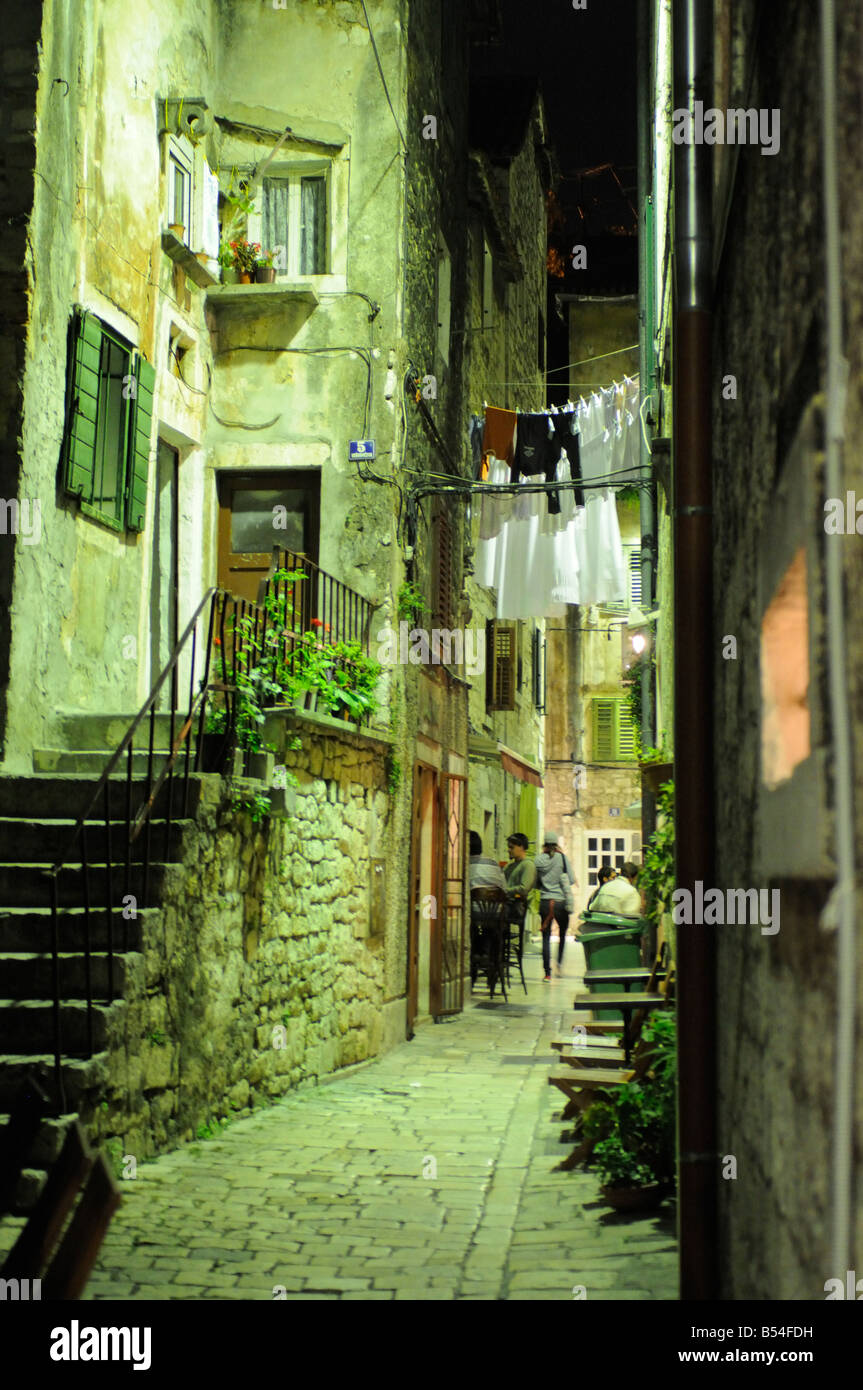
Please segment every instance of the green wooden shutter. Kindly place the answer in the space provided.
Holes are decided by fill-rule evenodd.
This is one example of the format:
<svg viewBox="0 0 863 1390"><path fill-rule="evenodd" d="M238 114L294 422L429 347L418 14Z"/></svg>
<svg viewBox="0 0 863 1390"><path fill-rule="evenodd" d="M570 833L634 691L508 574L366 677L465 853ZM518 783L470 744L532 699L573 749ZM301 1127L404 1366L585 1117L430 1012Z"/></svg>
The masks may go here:
<svg viewBox="0 0 863 1390"><path fill-rule="evenodd" d="M618 724L617 757L618 761L633 761L635 757L634 729L631 712L626 701L617 701Z"/></svg>
<svg viewBox="0 0 863 1390"><path fill-rule="evenodd" d="M141 356L135 354L133 370L136 386L135 394L131 402L131 415L129 449L127 460L126 523L128 529L139 532L144 530L147 502L154 391L156 374L154 367Z"/></svg>
<svg viewBox="0 0 863 1390"><path fill-rule="evenodd" d="M68 492L88 500L93 496L96 434L98 410L102 329L100 321L93 315L79 309L76 314L67 422L64 444L64 488Z"/></svg>
<svg viewBox="0 0 863 1390"><path fill-rule="evenodd" d="M607 699L593 699L593 762L606 762L615 760L615 701Z"/></svg>

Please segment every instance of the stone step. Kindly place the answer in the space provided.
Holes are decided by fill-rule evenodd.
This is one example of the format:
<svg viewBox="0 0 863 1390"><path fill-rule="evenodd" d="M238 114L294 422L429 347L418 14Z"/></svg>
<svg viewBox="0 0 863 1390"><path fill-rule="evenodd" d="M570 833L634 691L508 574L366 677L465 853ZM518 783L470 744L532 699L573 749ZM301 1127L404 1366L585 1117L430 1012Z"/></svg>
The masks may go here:
<svg viewBox="0 0 863 1390"><path fill-rule="evenodd" d="M32 1211L47 1179L47 1171L42 1168L23 1168L20 1174L13 1201L11 1215L25 1215Z"/></svg>
<svg viewBox="0 0 863 1390"><path fill-rule="evenodd" d="M116 749L120 745L138 712L126 714L108 714L76 713L61 715L56 732L60 744L65 748L100 751ZM171 725L169 712L157 712L154 721L154 747L165 748L170 746ZM134 748L139 749L149 747L150 719L149 713L139 725L134 738ZM185 714L174 714L174 740L178 735L185 721ZM188 681L185 692L188 697ZM193 728L197 730L197 720Z"/></svg>
<svg viewBox="0 0 863 1390"><path fill-rule="evenodd" d="M0 1000L0 1051L7 1056L23 1055L37 1049L43 1053L54 1047L53 1004L40 1000L4 999ZM86 1058L89 1051L87 1006L85 1002L74 1000L63 1000L60 1005L60 1027L61 1055L65 1058ZM93 1046L97 1051L106 1047L112 1026L117 1026L128 1010L124 1001L116 1000L110 1004L94 1004L92 1010Z"/></svg>
<svg viewBox="0 0 863 1390"><path fill-rule="evenodd" d="M81 833L75 834L76 821L70 819L58 820L42 818L31 821L15 818L0 817L0 862L30 863L50 861L81 860ZM104 823L86 823L83 829L88 858L91 862L106 862L110 840L111 862L126 862L126 821L111 821L110 838ZM150 856L169 862L181 859L183 851L184 830L192 821L150 820ZM144 853L146 830L142 830L131 846L131 862L140 861Z"/></svg>
<svg viewBox="0 0 863 1390"><path fill-rule="evenodd" d="M0 974L5 995L14 1000L46 1001L53 999L53 957L47 953L16 953L0 955ZM96 998L121 997L131 981L136 963L143 963L140 955L115 953L113 959L113 990L109 989L109 959L106 953L90 953L90 996ZM58 955L58 971L61 999L70 1000L87 999L87 959L84 953L65 953Z"/></svg>
<svg viewBox="0 0 863 1390"><path fill-rule="evenodd" d="M53 1101L53 1113L80 1112L88 1101L97 1104L108 1083L108 1052L99 1052L88 1058L61 1057L60 1075L63 1089L64 1110L60 1109L61 1099L56 1092L53 1054L49 1052L37 1053L30 1051L26 1053L0 1054L0 1108L5 1114L14 1105L21 1087L32 1074Z"/></svg>
<svg viewBox="0 0 863 1390"><path fill-rule="evenodd" d="M35 1169L44 1170L52 1165L59 1156L68 1126L76 1117L73 1113L59 1116L53 1116L43 1119L26 1158L27 1165ZM4 1143L6 1130L10 1120L10 1114L0 1113L0 1147Z"/></svg>
<svg viewBox="0 0 863 1390"><path fill-rule="evenodd" d="M49 863L27 864L0 863L0 903L4 907L50 907L52 899L52 887ZM149 866L146 896L144 892L143 867L133 864L128 882L128 893L136 897L136 907L155 906L160 902L163 888L172 870L180 875L183 871L180 865L156 863ZM84 902L84 871L80 864L72 864L63 867L58 875L58 903L60 907L81 907ZM97 908L104 903L108 886L106 865L96 863L89 866L88 875L91 907ZM127 891L126 864L116 863L110 867L110 900L120 906Z"/></svg>
<svg viewBox="0 0 863 1390"><path fill-rule="evenodd" d="M72 749L33 749L33 765L35 773L87 775L98 779L104 771L114 750ZM133 777L144 777L148 774L149 755L146 750L133 751L132 758ZM164 750L154 750L152 772L154 780L159 776L168 758L168 753ZM126 776L127 758L125 754L117 768Z"/></svg>
<svg viewBox="0 0 863 1390"><path fill-rule="evenodd" d="M33 775L27 776L0 776L0 815L13 818L25 811L29 818L76 818L86 810L97 788L98 778L69 775ZM125 771L109 778L109 807L112 817L121 818L126 816L127 788ZM189 796L188 815L194 815L199 804L203 779L196 775L189 779L188 792ZM146 798L146 781L140 777L132 780L132 809L134 814ZM154 814L165 816L170 791L166 784L157 795ZM172 808L175 815L181 807L182 791L174 777ZM102 793L98 808L99 813L104 813L104 797ZM107 757L99 770L100 774L107 761Z"/></svg>
<svg viewBox="0 0 863 1390"><path fill-rule="evenodd" d="M48 908L0 909L0 953L34 952L39 953L51 952L52 947L52 927L51 914ZM143 927L156 919L159 908L141 908L134 919L123 919L121 908L117 908L112 915L113 950L138 951L142 949ZM84 908L63 910L58 915L58 933L60 949L66 952L80 952L86 948L86 922ZM108 946L108 927L105 910L91 911L90 924L90 950L105 951Z"/></svg>

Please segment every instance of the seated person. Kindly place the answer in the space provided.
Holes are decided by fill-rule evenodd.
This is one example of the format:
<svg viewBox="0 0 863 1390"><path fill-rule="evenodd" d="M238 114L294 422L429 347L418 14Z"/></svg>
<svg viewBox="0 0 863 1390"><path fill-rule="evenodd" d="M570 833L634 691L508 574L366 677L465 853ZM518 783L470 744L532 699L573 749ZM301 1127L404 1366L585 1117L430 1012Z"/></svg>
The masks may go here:
<svg viewBox="0 0 863 1390"><path fill-rule="evenodd" d="M515 832L507 838L507 846L510 856L510 861L504 869L510 903L517 907L518 916L517 920L521 919L526 911L527 897L534 886L536 879L536 869L533 860L527 857L528 839L522 832Z"/></svg>
<svg viewBox="0 0 863 1390"><path fill-rule="evenodd" d="M482 840L476 831L469 831L469 889L494 887L507 890L507 883L502 870L497 862L482 854Z"/></svg>
<svg viewBox="0 0 863 1390"><path fill-rule="evenodd" d="M588 901L586 910L591 911L594 901L604 884L612 880L616 877L616 870L611 866L604 865L597 871L597 887L595 888Z"/></svg>
<svg viewBox="0 0 863 1390"><path fill-rule="evenodd" d="M638 874L638 867L630 861L623 863L620 875L605 883L591 901L591 911L630 917L641 917L643 909L641 894L635 885Z"/></svg>

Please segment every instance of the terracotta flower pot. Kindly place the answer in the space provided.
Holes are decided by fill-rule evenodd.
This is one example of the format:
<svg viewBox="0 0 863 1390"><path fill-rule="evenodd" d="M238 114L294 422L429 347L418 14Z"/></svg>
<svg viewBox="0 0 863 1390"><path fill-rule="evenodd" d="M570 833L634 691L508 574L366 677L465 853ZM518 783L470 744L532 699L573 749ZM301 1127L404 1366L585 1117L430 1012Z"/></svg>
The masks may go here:
<svg viewBox="0 0 863 1390"><path fill-rule="evenodd" d="M248 284L252 283L252 276L250 272L240 271L238 276L240 284Z"/></svg>
<svg viewBox="0 0 863 1390"><path fill-rule="evenodd" d="M645 1210L654 1208L660 1204L668 1189L662 1184L611 1187L603 1184L600 1189L605 1202L616 1210Z"/></svg>

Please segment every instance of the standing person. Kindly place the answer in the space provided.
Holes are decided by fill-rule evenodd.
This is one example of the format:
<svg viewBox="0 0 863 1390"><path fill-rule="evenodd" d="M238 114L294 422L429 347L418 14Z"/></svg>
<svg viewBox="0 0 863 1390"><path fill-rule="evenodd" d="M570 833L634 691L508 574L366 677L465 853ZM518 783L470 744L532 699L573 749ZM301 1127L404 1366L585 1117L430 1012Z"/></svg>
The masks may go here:
<svg viewBox="0 0 863 1390"><path fill-rule="evenodd" d="M593 901L593 911L631 917L639 917L643 915L642 896L636 885L639 870L637 865L628 860L622 866L620 875L603 885Z"/></svg>
<svg viewBox="0 0 863 1390"><path fill-rule="evenodd" d="M469 831L469 888L496 887L506 890L507 884L503 872L497 862L482 854L482 840L476 831Z"/></svg>
<svg viewBox="0 0 863 1390"><path fill-rule="evenodd" d="M543 852L536 857L535 864L540 892L540 907L544 976L545 981L551 981L551 926L553 921L557 921L559 932L558 961L558 974L561 970L570 911L574 906L569 865L560 847L557 835L551 832L546 832L543 843Z"/></svg>

